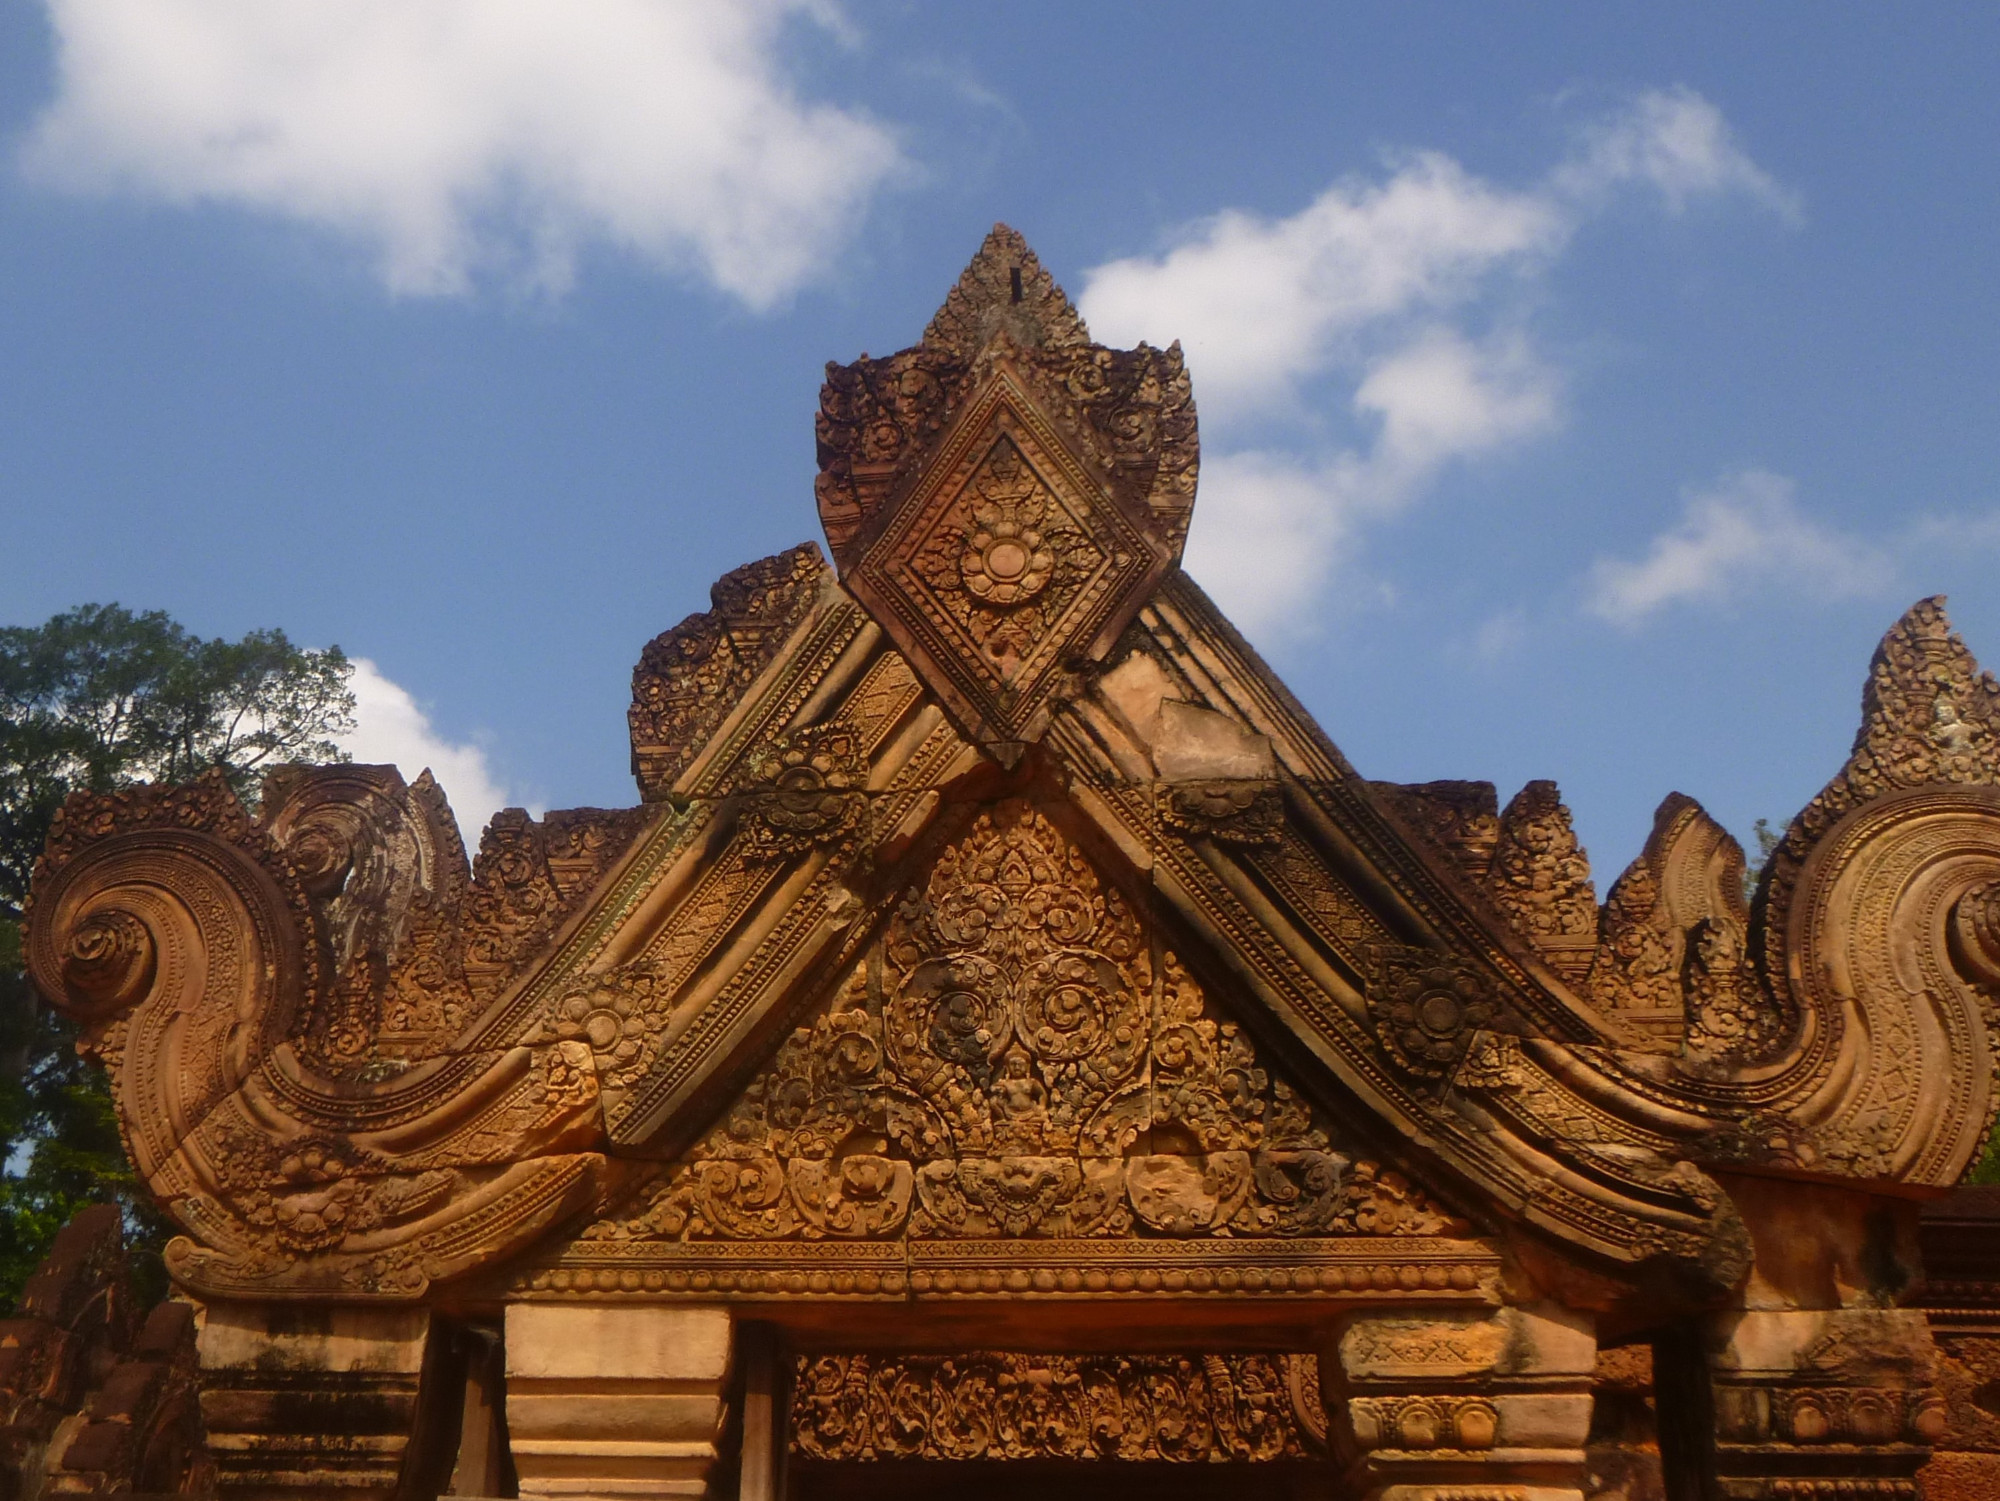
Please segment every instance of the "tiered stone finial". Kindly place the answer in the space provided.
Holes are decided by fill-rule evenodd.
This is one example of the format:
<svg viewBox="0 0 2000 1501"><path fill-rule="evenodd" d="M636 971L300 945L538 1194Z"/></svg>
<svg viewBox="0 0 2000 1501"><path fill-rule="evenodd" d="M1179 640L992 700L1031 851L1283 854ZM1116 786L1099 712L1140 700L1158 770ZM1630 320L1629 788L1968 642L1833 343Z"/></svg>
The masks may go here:
<svg viewBox="0 0 2000 1501"><path fill-rule="evenodd" d="M1179 348L1114 351L1093 343L1070 302L1015 231L996 225L918 344L889 358L829 367L818 420L820 513L843 581L889 632L970 737L1008 765L1040 733L1069 664L1100 657L1178 558L1193 500L1198 450L1193 401Z"/></svg>

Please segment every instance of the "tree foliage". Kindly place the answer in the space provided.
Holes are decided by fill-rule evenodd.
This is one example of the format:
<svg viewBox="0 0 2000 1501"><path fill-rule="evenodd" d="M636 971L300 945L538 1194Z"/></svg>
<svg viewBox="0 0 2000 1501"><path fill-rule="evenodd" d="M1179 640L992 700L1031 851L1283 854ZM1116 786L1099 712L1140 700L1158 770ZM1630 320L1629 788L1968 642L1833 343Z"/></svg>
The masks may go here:
<svg viewBox="0 0 2000 1501"><path fill-rule="evenodd" d="M253 631L236 641L199 638L159 611L136 614L114 604L81 606L35 627L0 628L0 1301L8 1306L60 1227L81 1206L114 1198L124 1205L137 1251L157 1250L166 1228L138 1183L125 1154L105 1076L76 1056L74 1030L33 996L21 963L20 924L32 870L54 816L68 795L148 781L180 782L218 766L248 800L263 770L284 763L344 760L336 739L353 727L350 665L338 648L301 649L278 630Z"/></svg>

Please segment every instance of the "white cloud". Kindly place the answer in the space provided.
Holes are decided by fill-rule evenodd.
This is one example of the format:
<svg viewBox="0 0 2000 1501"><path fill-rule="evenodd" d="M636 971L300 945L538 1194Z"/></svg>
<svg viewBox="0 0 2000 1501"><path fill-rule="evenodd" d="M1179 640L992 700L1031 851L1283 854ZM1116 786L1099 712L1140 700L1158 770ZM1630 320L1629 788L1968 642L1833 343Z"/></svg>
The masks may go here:
<svg viewBox="0 0 2000 1501"><path fill-rule="evenodd" d="M474 745L454 743L441 736L411 694L388 677L368 658L354 658L350 686L356 698L356 729L340 743L357 763L397 765L406 779L412 781L427 767L446 793L468 846L476 848L480 832L495 811L518 802L497 778L483 750Z"/></svg>
<svg viewBox="0 0 2000 1501"><path fill-rule="evenodd" d="M1750 470L1726 477L1712 489L1689 496L1681 523L1653 539L1644 557L1636 561L1601 559L1593 566L1586 607L1591 613L1620 626L1635 626L1672 605L1689 602L1725 602L1760 587L1787 586L1826 601L1875 593L1890 581L1891 565L1882 549L1816 523L1797 507L1792 480L1765 471Z"/></svg>
<svg viewBox="0 0 2000 1501"><path fill-rule="evenodd" d="M671 271L695 273L754 308L765 308L810 279L901 159L892 134L861 114L800 99L779 62L780 35L795 20L839 31L829 0L188 0L45 0L57 42L57 94L26 140L23 163L42 181L83 190L125 191L175 204L223 203L326 228L366 248L396 293L457 293L492 273L560 291L585 246L599 242Z"/></svg>
<svg viewBox="0 0 2000 1501"><path fill-rule="evenodd" d="M1556 420L1555 377L1537 362L1518 339L1501 338L1476 346L1446 327L1427 331L1366 369L1352 397L1353 410L1376 428L1372 444L1314 463L1278 450L1225 451L1203 462L1200 509L1187 550L1187 564L1245 631L1299 634L1302 603L1353 557L1362 525L1403 510L1445 465L1530 435Z"/></svg>
<svg viewBox="0 0 2000 1501"><path fill-rule="evenodd" d="M1801 212L1800 203L1742 151L1721 112L1712 103L1687 88L1645 93L1627 110L1596 123L1584 130L1581 150L1553 174L1552 184L1562 194L1586 200L1622 183L1636 183L1656 189L1673 212L1682 212L1691 198L1704 194L1741 193L1794 220Z"/></svg>
<svg viewBox="0 0 2000 1501"><path fill-rule="evenodd" d="M1516 607L1500 611L1482 622L1474 633L1471 642L1473 655L1480 661L1491 663L1513 656L1528 639L1528 621L1524 611Z"/></svg>
<svg viewBox="0 0 2000 1501"><path fill-rule="evenodd" d="M1368 369L1353 396L1354 408L1379 419L1380 427L1372 457L1375 466L1405 489L1425 481L1445 462L1491 449L1552 426L1557 418L1557 378L1517 335L1474 344L1447 327L1428 330Z"/></svg>
<svg viewBox="0 0 2000 1501"><path fill-rule="evenodd" d="M1903 539L1904 549L1911 551L1936 551L1951 555L2000 549L2000 511L1972 515L1932 515L1922 518L1911 527Z"/></svg>
<svg viewBox="0 0 2000 1501"><path fill-rule="evenodd" d="M1181 340L1198 375L1204 415L1224 416L1266 405L1300 379L1324 370L1356 332L1382 319L1461 303L1494 267L1555 248L1562 223L1547 200L1486 185L1445 156L1425 152L1409 160L1382 183L1340 182L1290 219L1266 219L1231 210L1189 227L1163 257L1117 260L1089 271L1080 304L1095 336L1115 344Z"/></svg>
<svg viewBox="0 0 2000 1501"><path fill-rule="evenodd" d="M1290 455L1252 450L1219 454L1202 462L1200 524L1190 534L1186 552L1187 569L1211 592L1240 627L1252 634L1284 629L1293 603L1310 594L1348 549L1358 514L1362 512L1356 462L1351 457L1316 470Z"/></svg>
<svg viewBox="0 0 2000 1501"><path fill-rule="evenodd" d="M1699 194L1738 194L1780 209L1790 201L1734 143L1719 111L1696 93L1652 92L1581 132L1576 150L1538 184L1518 189L1489 184L1437 152L1394 161L1381 181L1340 181L1293 216L1271 219L1231 209L1186 227L1159 256L1118 259L1087 272L1080 305L1096 336L1113 343L1182 341L1197 388L1207 451L1188 564L1248 630L1297 629L1332 576L1358 552L1362 524L1395 514L1417 500L1445 468L1557 426L1563 377L1521 333L1515 302L1553 267L1578 225L1621 183L1652 189L1674 210ZM1327 416L1343 419L1358 435L1343 446L1323 436ZM1273 443L1272 425L1291 425L1294 441Z"/></svg>

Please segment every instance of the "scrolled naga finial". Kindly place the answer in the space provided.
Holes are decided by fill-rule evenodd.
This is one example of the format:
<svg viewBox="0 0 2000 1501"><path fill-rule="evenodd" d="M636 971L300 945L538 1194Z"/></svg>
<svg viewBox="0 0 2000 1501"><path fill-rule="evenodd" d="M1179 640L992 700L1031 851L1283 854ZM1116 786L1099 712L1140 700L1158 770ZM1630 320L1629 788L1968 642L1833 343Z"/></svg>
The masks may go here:
<svg viewBox="0 0 2000 1501"><path fill-rule="evenodd" d="M1988 997L1978 992L2000 978L2000 787L1945 783L1887 791L1849 811L1812 846L1796 877L1784 938L1786 992L1797 1019L1789 1048L1764 1065L1761 1079L1787 1117L1774 1165L1943 1187L1956 1181L1977 1157L1993 1115L1995 1058Z"/></svg>
<svg viewBox="0 0 2000 1501"><path fill-rule="evenodd" d="M582 1078L562 1043L540 1049L504 1039L464 1064L442 1044L385 1076L327 1066L313 1039L345 1023L356 986L388 985L419 908L462 945L464 858L443 799L404 784L393 767L288 768L268 783L255 820L217 774L183 787L143 786L72 797L58 819L35 876L25 947L31 979L52 1004L81 1024L80 1049L107 1068L137 1176L187 1233L169 1242L164 1259L177 1284L203 1295L409 1300L433 1282L506 1254L596 1198L606 1171L594 1077Z"/></svg>
<svg viewBox="0 0 2000 1501"><path fill-rule="evenodd" d="M1972 983L2000 990L2000 879L1971 888L1954 904L1949 938L1951 955L1959 971Z"/></svg>
<svg viewBox="0 0 2000 1501"><path fill-rule="evenodd" d="M119 907L102 907L83 915L71 930L61 958L60 976L68 1007L89 1020L112 1014L136 1004L147 993L157 969L158 948L152 932L139 917Z"/></svg>
<svg viewBox="0 0 2000 1501"><path fill-rule="evenodd" d="M321 820L301 827L293 836L289 844L295 870L303 886L313 897L326 898L338 895L355 864L352 843L346 832L327 821Z"/></svg>

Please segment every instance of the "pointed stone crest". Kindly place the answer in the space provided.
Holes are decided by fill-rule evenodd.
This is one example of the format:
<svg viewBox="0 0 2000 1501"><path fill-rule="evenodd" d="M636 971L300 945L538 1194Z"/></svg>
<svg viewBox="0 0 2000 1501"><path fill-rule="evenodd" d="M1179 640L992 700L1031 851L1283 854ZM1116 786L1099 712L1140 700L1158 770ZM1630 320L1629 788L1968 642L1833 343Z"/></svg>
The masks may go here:
<svg viewBox="0 0 2000 1501"><path fill-rule="evenodd" d="M1845 766L1795 818L1772 855L1762 880L1767 962L1780 974L1788 917L1799 874L1813 846L1852 808L1896 790L1932 785L2000 785L2000 684L1978 664L1948 619L1944 595L1918 600L1884 636L1872 659L1862 705L1863 721Z"/></svg>
<svg viewBox="0 0 2000 1501"><path fill-rule="evenodd" d="M818 420L820 513L842 580L890 634L971 737L1009 765L1040 732L1071 667L1102 655L1179 556L1194 496L1198 451L1194 406L1179 348L1116 351L1094 344L1072 305L1016 232L997 225L927 328L923 342L890 358L829 367Z"/></svg>

